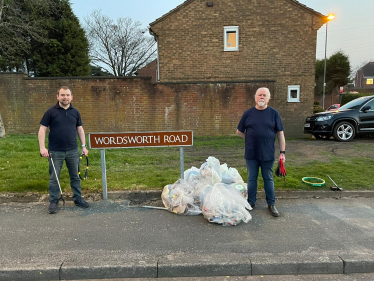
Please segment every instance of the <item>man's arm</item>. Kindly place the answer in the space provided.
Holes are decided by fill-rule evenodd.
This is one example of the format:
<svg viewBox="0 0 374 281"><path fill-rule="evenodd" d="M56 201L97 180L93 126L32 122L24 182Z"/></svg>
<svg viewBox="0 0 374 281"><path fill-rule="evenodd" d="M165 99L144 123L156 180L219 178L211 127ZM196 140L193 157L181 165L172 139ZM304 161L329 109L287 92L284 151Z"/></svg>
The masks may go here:
<svg viewBox="0 0 374 281"><path fill-rule="evenodd" d="M82 145L86 145L85 136L84 130L82 126L78 126L77 129L78 136ZM82 147L82 155L83 153L86 157L88 155L88 151L86 146L84 147Z"/></svg>
<svg viewBox="0 0 374 281"><path fill-rule="evenodd" d="M38 137L40 150L40 155L43 157L47 157L49 156L48 151L45 146L45 142L46 132L48 128L48 127L41 125L38 133Z"/></svg>
<svg viewBox="0 0 374 281"><path fill-rule="evenodd" d="M286 147L285 142L284 131L281 131L277 132L278 141L279 143L280 151L285 151L285 145ZM281 153L280 154L279 159L281 159L284 163L285 161L285 154Z"/></svg>
<svg viewBox="0 0 374 281"><path fill-rule="evenodd" d="M242 132L237 129L236 134L242 138L245 139L245 133Z"/></svg>

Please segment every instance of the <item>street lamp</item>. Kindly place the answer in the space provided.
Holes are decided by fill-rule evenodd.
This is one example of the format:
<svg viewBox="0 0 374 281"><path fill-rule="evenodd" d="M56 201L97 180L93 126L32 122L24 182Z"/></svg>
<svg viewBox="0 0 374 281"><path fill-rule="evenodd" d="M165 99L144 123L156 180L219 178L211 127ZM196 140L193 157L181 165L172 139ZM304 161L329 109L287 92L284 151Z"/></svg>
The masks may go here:
<svg viewBox="0 0 374 281"><path fill-rule="evenodd" d="M326 32L325 47L325 51L324 68L324 72L323 89L323 93L322 108L325 109L324 104L325 100L325 96L326 78L326 60L327 42L327 34L328 22L336 17L332 14L329 14L327 17L326 28Z"/></svg>

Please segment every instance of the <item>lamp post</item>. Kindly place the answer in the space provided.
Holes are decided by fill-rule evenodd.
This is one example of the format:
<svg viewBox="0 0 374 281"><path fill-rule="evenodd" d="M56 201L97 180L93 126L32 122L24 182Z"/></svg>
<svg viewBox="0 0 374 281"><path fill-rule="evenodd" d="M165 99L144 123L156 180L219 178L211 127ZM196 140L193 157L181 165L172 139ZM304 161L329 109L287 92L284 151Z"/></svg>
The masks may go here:
<svg viewBox="0 0 374 281"><path fill-rule="evenodd" d="M323 93L322 108L325 109L324 105L325 101L325 96L326 78L326 61L327 43L327 37L328 21L333 20L335 16L333 14L329 14L327 18L326 27L326 32L325 47L325 51L324 68L324 72L323 89Z"/></svg>

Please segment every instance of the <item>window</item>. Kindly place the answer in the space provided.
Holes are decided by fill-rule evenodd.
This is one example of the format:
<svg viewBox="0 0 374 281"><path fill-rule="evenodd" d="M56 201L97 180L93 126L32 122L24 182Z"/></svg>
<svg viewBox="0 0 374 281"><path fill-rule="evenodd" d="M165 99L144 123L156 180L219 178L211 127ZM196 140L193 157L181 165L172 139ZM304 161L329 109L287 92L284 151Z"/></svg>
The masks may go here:
<svg viewBox="0 0 374 281"><path fill-rule="evenodd" d="M373 84L373 78L367 78L367 83L365 84Z"/></svg>
<svg viewBox="0 0 374 281"><path fill-rule="evenodd" d="M224 28L224 51L238 51L239 43L239 27L237 26L227 26L225 27Z"/></svg>
<svg viewBox="0 0 374 281"><path fill-rule="evenodd" d="M288 90L287 101L290 102L300 102L300 85L290 85L289 87L288 85Z"/></svg>

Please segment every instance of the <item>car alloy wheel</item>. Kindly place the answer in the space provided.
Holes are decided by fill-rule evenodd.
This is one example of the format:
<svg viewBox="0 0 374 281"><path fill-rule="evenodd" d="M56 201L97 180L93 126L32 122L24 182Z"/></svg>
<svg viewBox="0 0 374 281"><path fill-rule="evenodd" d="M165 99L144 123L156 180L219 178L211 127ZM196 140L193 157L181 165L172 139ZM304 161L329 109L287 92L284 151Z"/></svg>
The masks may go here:
<svg viewBox="0 0 374 281"><path fill-rule="evenodd" d="M334 129L334 139L340 141L350 141L354 138L355 134L355 129L353 125L351 123L347 122L341 122L337 124Z"/></svg>

